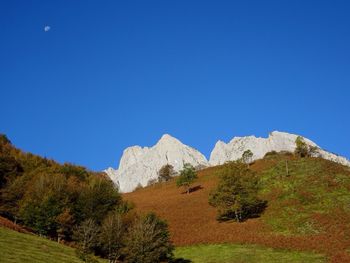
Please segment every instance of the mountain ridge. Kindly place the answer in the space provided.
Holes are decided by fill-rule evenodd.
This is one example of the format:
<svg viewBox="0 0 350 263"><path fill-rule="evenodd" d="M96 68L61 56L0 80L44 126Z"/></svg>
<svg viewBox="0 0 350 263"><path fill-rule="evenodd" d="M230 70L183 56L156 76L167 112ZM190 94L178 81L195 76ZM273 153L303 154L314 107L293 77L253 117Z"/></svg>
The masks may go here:
<svg viewBox="0 0 350 263"><path fill-rule="evenodd" d="M161 167L166 164L171 164L176 172L182 169L184 163L189 163L195 166L209 166L208 161L204 155L194 148L184 144L179 140L168 134L164 134L154 146L148 147L132 146L125 149L121 158L118 169L114 169L110 167L104 170L107 174L118 187L121 192L130 192L139 186L145 187L151 182L158 178L158 172Z"/></svg>
<svg viewBox="0 0 350 263"><path fill-rule="evenodd" d="M252 160L262 159L267 152L275 151L278 152L284 151L293 153L296 147L295 140L300 135L277 131L269 132L269 137L257 137L253 135L240 137L235 136L227 143L221 140L217 141L210 155L209 160L198 150L181 142L180 140L168 134L162 135L155 145L148 147L142 147L137 145L126 148L123 152L118 169L109 167L104 171L112 180L117 186L121 192L130 192L141 186L143 187L158 179L158 172L161 167L166 164L171 164L176 172L182 169L183 163L189 163L195 166L205 167L223 164L228 161L232 161L240 159L244 151L249 150L253 152ZM339 163L343 165L350 166L350 161L344 157L335 154L324 150L315 143L307 138L301 136L307 145L316 149L312 156L319 157Z"/></svg>

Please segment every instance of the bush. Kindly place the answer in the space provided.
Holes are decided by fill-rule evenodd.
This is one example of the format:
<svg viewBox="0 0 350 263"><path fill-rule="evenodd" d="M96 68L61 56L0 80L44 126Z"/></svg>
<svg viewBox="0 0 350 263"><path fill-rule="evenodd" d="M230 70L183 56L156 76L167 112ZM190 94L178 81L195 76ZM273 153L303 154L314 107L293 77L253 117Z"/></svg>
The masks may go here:
<svg viewBox="0 0 350 263"><path fill-rule="evenodd" d="M160 183L161 182L165 182L171 179L174 174L175 174L173 166L169 164L165 164L167 165L162 166L158 173Z"/></svg>
<svg viewBox="0 0 350 263"><path fill-rule="evenodd" d="M176 182L177 187L184 187L187 193L189 194L191 190L191 186L192 184L198 177L195 169L191 164L187 163L183 165L185 166L184 167L183 170L180 171L180 174Z"/></svg>
<svg viewBox="0 0 350 263"><path fill-rule="evenodd" d="M147 186L151 186L156 184L157 182L158 184L158 179L154 178L156 179L151 179L147 182Z"/></svg>
<svg viewBox="0 0 350 263"><path fill-rule="evenodd" d="M250 164L252 161L253 156L253 152L252 151L248 149L249 150L244 151L241 158L242 162L246 164Z"/></svg>
<svg viewBox="0 0 350 263"><path fill-rule="evenodd" d="M305 157L309 157L310 155L309 148L307 144L305 142L303 138L304 137L298 136L296 140L295 141L296 146L295 150L295 154L302 158Z"/></svg>
<svg viewBox="0 0 350 263"><path fill-rule="evenodd" d="M168 229L167 223L161 220L155 215L155 214L151 213L144 216L138 218L129 230L125 242L125 256L126 262L133 263L151 263L162 262L172 258L174 248L170 240L170 235Z"/></svg>
<svg viewBox="0 0 350 263"><path fill-rule="evenodd" d="M266 206L266 203L258 198L259 183L259 179L255 173L242 163L238 162L229 162L218 171L218 175L220 178L219 183L216 189L210 193L209 200L209 204L217 208L218 208L218 220L222 221L234 219L238 222L242 221L250 217L257 217L263 211Z"/></svg>
<svg viewBox="0 0 350 263"><path fill-rule="evenodd" d="M274 157L278 155L279 154L275 151L269 151L271 152L267 152L264 156L263 158L265 159L266 158Z"/></svg>

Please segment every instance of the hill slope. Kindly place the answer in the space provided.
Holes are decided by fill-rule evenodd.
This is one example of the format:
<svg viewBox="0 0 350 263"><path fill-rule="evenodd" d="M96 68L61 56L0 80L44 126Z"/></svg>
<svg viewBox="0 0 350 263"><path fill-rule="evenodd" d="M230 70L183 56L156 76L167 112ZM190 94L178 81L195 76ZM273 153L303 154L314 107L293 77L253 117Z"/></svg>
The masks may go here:
<svg viewBox="0 0 350 263"><path fill-rule="evenodd" d="M46 262L55 263L81 263L82 261L76 257L74 249L34 235L19 233L6 228L0 227L0 262L5 263L48 263ZM108 262L104 260L100 260L97 262Z"/></svg>
<svg viewBox="0 0 350 263"><path fill-rule="evenodd" d="M182 247L176 248L175 255L178 258L184 258L194 263L200 263L252 262L266 263L275 262L288 262L292 263L303 262L308 262L321 263L325 262L324 257L320 255L290 251L271 249L259 246L243 245L232 245L226 244L224 245L209 245ZM0 262L5 263L42 263L46 262L55 263L78 263L83 262L76 257L74 249L34 235L28 234L22 234L6 228L0 227ZM107 260L97 259L100 262L107 262Z"/></svg>
<svg viewBox="0 0 350 263"><path fill-rule="evenodd" d="M281 263L279 262L288 263L298 263L302 262L313 263L322 263L327 261L324 256L311 253L299 252L268 248L260 246L252 245L228 244L211 244L209 245L199 245L184 247L180 247L175 250L175 257L181 258L190 259L192 263L238 263Z"/></svg>
<svg viewBox="0 0 350 263"><path fill-rule="evenodd" d="M168 220L173 239L176 245L185 245L205 243L213 243L234 242L266 245L271 247L312 251L328 254L334 261L345 262L350 259L346 251L350 246L350 213L349 208L350 173L349 168L323 159L315 158L298 159L291 155L273 155L257 161L250 167L260 175L264 187L260 194L268 202L268 206L261 218L251 219L241 223L220 223L216 221L216 209L208 205L208 196L211 190L216 186L218 179L215 173L220 167L213 167L200 171L195 191L189 195L181 194L181 190L177 188L174 180L164 184L159 184L124 195L126 199L135 203L137 209L143 212L148 211L154 211L162 217ZM289 177L284 174L286 161L289 167Z"/></svg>

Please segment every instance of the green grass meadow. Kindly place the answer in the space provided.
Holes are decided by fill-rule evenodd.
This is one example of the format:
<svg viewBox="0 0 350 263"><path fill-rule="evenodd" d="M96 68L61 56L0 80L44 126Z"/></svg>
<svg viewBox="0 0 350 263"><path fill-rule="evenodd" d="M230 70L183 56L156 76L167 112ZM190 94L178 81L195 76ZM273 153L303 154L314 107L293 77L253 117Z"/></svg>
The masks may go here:
<svg viewBox="0 0 350 263"><path fill-rule="evenodd" d="M309 253L292 251L280 250L253 245L223 244L211 244L209 245L200 245L176 248L175 255L178 258L189 260L194 263L241 263L245 262L260 263L270 263L275 262L282 263L300 263L304 262L311 263L321 263L326 262L325 256Z"/></svg>
<svg viewBox="0 0 350 263"><path fill-rule="evenodd" d="M212 245L202 245L183 247L177 247L175 251L176 258L182 258L194 263L230 263L251 262L268 263L272 262L295 263L299 262L318 263L326 262L325 258L321 255L309 253L281 250L279 250L252 245L224 244L214 244ZM0 227L0 263L81 263L82 261L77 258L74 249L57 243L53 241L33 235L19 233L5 228ZM99 258L99 262L108 262Z"/></svg>
<svg viewBox="0 0 350 263"><path fill-rule="evenodd" d="M67 246L62 245L50 240L33 235L20 233L1 227L0 228L0 262L3 263L82 263L82 261L76 257L74 249ZM100 262L108 262L106 261L100 260Z"/></svg>

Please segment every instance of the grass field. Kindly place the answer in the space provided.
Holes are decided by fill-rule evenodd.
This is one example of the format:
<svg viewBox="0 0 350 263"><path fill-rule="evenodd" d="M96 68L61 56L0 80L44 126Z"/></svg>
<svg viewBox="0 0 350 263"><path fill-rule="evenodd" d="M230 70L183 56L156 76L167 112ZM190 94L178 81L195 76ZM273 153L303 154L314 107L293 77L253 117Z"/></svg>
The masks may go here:
<svg viewBox="0 0 350 263"><path fill-rule="evenodd" d="M260 262L258 263L283 262L290 263L298 262L321 263L326 261L323 256L314 254L274 249L251 245L217 244L219 245L204 245L181 247L175 248L175 257L189 260L194 263L219 263ZM20 233L6 228L0 227L0 262L3 263L57 263L82 263L75 255L74 249L34 235ZM99 262L107 262L99 258Z"/></svg>
<svg viewBox="0 0 350 263"><path fill-rule="evenodd" d="M183 258L189 260L194 263L241 263L245 262L254 263L271 263L275 262L292 263L299 263L303 262L314 263L319 263L326 262L326 260L323 256L314 254L282 250L279 250L252 245L219 244L215 244L211 245L201 245L176 248L175 256L178 258Z"/></svg>
<svg viewBox="0 0 350 263"><path fill-rule="evenodd" d="M0 227L0 262L3 263L81 263L83 262L76 257L74 249L34 235L19 233L12 230ZM101 263L106 261L100 260Z"/></svg>

